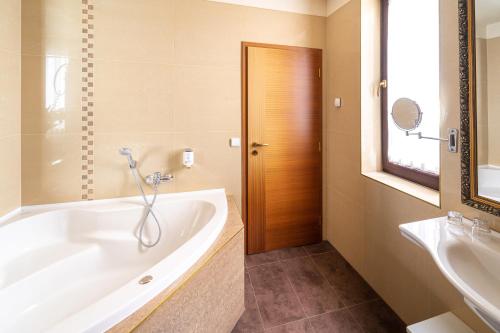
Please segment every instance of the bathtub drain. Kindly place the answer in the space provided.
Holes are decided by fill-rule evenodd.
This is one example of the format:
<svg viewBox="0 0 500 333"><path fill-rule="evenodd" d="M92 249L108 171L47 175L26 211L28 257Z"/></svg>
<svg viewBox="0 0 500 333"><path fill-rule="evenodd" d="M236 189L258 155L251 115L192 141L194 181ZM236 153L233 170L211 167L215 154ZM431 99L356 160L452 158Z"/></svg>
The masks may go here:
<svg viewBox="0 0 500 333"><path fill-rule="evenodd" d="M140 283L142 285L147 284L153 280L153 277L150 275L149 275L142 277L139 281L139 285Z"/></svg>

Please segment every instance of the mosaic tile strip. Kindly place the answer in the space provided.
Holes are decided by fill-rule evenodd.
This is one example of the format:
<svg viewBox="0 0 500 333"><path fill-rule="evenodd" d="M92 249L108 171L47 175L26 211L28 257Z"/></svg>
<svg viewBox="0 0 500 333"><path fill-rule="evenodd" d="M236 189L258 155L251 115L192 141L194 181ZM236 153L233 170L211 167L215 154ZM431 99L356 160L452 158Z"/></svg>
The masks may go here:
<svg viewBox="0 0 500 333"><path fill-rule="evenodd" d="M81 96L82 134L81 147L82 151L81 178L81 195L83 200L94 200L94 97L94 7L93 0L82 0L82 75Z"/></svg>

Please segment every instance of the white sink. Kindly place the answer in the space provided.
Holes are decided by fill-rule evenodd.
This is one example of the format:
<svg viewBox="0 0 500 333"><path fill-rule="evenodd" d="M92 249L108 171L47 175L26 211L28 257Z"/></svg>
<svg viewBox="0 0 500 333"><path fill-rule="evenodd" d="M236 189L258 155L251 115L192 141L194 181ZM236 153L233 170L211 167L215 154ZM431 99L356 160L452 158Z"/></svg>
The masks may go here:
<svg viewBox="0 0 500 333"><path fill-rule="evenodd" d="M500 234L493 231L487 236L479 239L471 237L471 222L464 219L464 228L448 224L446 217L399 225L400 231L403 236L429 252L439 269L444 275L462 294L467 305L471 307L478 316L496 332L500 332Z"/></svg>

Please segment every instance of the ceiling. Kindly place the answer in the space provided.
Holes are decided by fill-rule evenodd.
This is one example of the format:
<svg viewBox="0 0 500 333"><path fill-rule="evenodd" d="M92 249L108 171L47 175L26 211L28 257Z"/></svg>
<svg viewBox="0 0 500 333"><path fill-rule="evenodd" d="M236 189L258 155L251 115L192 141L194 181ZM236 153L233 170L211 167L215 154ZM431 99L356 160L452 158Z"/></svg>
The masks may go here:
<svg viewBox="0 0 500 333"><path fill-rule="evenodd" d="M276 10L312 15L323 16L328 16L350 1L351 0L208 0L211 1L220 2L239 5Z"/></svg>

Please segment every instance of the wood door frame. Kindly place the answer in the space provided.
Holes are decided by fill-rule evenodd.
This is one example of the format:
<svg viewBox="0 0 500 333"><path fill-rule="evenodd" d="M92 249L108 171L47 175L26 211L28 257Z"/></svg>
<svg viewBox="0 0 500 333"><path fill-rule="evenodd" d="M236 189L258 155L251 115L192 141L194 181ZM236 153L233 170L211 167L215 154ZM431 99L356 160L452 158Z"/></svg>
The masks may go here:
<svg viewBox="0 0 500 333"><path fill-rule="evenodd" d="M248 81L247 72L248 66L247 62L248 56L247 52L249 47L258 47L274 49L291 50L315 50L321 52L321 93L320 123L321 133L321 168L320 172L321 184L321 204L320 202L321 211L320 215L321 223L320 227L323 233L323 101L323 53L323 49L294 46L271 44L252 42L241 42L241 97L241 129L242 177L241 191L242 219L244 224L245 238L245 254L249 253L248 252L247 246L248 244L248 160L248 102L247 87Z"/></svg>

